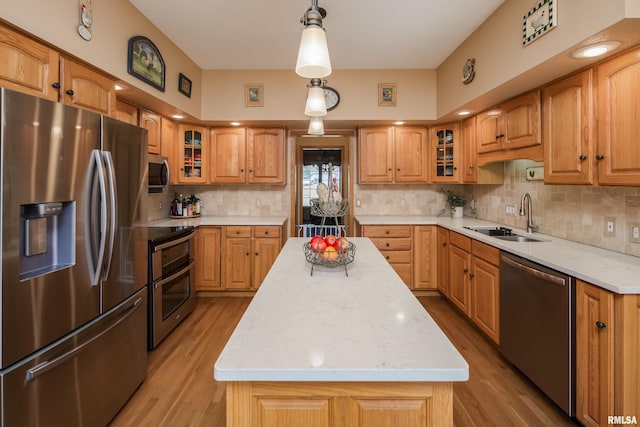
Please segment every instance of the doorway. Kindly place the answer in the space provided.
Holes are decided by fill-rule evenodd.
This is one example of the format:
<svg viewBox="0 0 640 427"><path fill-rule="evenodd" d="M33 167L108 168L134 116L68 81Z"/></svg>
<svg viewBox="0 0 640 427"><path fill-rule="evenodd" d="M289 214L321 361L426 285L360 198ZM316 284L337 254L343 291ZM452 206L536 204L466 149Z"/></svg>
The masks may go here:
<svg viewBox="0 0 640 427"><path fill-rule="evenodd" d="M330 234L347 236L351 208L348 203L350 187L349 182L349 138L341 136L336 137L296 137L296 147L295 214L296 236L309 237L317 234L324 235ZM327 197L325 191L329 191L332 200L343 200L340 205L343 209L339 212L323 216L318 209L318 204L322 197Z"/></svg>

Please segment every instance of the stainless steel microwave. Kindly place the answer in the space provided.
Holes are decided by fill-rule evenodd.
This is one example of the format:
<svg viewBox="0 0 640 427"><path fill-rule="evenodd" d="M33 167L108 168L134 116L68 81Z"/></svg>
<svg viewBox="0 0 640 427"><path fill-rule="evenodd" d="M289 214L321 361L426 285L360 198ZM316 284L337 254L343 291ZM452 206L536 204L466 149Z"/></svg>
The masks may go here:
<svg viewBox="0 0 640 427"><path fill-rule="evenodd" d="M148 190L149 194L163 193L168 185L170 178L170 172L167 158L162 156L149 154L148 159L149 159L148 174Z"/></svg>

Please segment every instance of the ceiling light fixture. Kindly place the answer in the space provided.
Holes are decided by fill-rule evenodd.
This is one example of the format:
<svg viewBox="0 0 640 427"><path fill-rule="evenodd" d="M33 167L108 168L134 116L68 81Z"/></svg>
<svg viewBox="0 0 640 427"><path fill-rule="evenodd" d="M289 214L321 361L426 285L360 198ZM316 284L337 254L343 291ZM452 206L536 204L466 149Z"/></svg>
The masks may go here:
<svg viewBox="0 0 640 427"><path fill-rule="evenodd" d="M324 135L324 133L323 118L320 116L311 117L309 124L308 133L308 134L313 135Z"/></svg>
<svg viewBox="0 0 640 427"><path fill-rule="evenodd" d="M324 92L322 86L322 80L318 78L312 78L309 87L304 115L315 117L316 116L323 116L327 115L326 102L325 104Z"/></svg>
<svg viewBox="0 0 640 427"><path fill-rule="evenodd" d="M619 47L621 43L617 41L609 41L588 45L573 51L571 55L575 58L590 58L600 56L606 53Z"/></svg>
<svg viewBox="0 0 640 427"><path fill-rule="evenodd" d="M326 10L318 7L318 0L312 0L311 5L305 12L300 21L305 27L302 34L295 71L299 75L306 78L322 78L330 75L332 71L331 66L325 31L322 25L322 20L326 15Z"/></svg>

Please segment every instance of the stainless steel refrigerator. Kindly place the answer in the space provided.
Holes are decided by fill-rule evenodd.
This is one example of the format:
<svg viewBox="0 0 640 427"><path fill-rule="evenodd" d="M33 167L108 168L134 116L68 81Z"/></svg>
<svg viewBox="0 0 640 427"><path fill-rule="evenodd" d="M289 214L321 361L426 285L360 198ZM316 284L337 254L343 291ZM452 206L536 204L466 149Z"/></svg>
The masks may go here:
<svg viewBox="0 0 640 427"><path fill-rule="evenodd" d="M147 309L147 239L146 235L147 135L145 130L87 111L0 88L1 142L1 290L0 393L2 426L106 426L146 377Z"/></svg>

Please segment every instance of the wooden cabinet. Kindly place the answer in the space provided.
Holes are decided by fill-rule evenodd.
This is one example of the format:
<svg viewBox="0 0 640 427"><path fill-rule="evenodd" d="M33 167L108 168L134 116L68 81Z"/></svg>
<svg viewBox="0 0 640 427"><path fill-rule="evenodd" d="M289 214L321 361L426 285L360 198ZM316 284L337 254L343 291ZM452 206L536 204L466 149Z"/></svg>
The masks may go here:
<svg viewBox="0 0 640 427"><path fill-rule="evenodd" d="M586 427L610 425L607 417L611 415L626 416L637 415L640 411L640 295L625 295L617 294L577 279L576 284L576 418Z"/></svg>
<svg viewBox="0 0 640 427"><path fill-rule="evenodd" d="M115 81L109 77L69 58L61 57L60 62L61 85L60 90L60 101L66 104L93 111L105 115L110 116L115 115L116 98Z"/></svg>
<svg viewBox="0 0 640 427"><path fill-rule="evenodd" d="M282 227L276 226L229 226L224 228L223 251L223 287L227 290L254 290L259 287L278 255L282 246Z"/></svg>
<svg viewBox="0 0 640 427"><path fill-rule="evenodd" d="M640 146L638 142L640 138L640 116L637 105L638 101L637 95L640 91L640 47L605 62L597 67L598 110L598 140L596 156L599 183L609 185L638 185L640 181Z"/></svg>
<svg viewBox="0 0 640 427"><path fill-rule="evenodd" d="M140 115L140 127L147 129L148 133L148 152L152 154L161 154L162 129L161 116L154 112L147 110L141 110Z"/></svg>
<svg viewBox="0 0 640 427"><path fill-rule="evenodd" d="M269 129L221 128L211 130L211 147L212 157L210 162L211 166L209 180L213 183L245 183L268 184L285 184L285 142L284 129L278 128Z"/></svg>
<svg viewBox="0 0 640 427"><path fill-rule="evenodd" d="M449 231L442 227L437 227L437 289L445 296L449 299Z"/></svg>
<svg viewBox="0 0 640 427"><path fill-rule="evenodd" d="M178 145L182 150L182 141L178 141L178 127L176 122L166 117L161 117L161 150L160 154L165 157L166 157L169 164L170 175L169 180L169 184L177 184L180 175L178 172L180 168L179 162L177 160L178 155L177 150Z"/></svg>
<svg viewBox="0 0 640 427"><path fill-rule="evenodd" d="M196 249L195 279L196 290L201 291L222 290L221 275L221 231L220 227L199 226L196 231L195 241Z"/></svg>
<svg viewBox="0 0 640 427"><path fill-rule="evenodd" d="M432 173L431 178L433 182L460 182L460 167L462 155L459 133L459 127L458 123L447 124L435 126L430 129L431 152L432 164Z"/></svg>
<svg viewBox="0 0 640 427"><path fill-rule="evenodd" d="M123 101L117 98L116 103L115 118L121 121L137 126L139 125L139 111L138 107L129 103Z"/></svg>
<svg viewBox="0 0 640 427"><path fill-rule="evenodd" d="M415 226L413 231L414 237L413 264L414 269L413 284L411 288L416 290L433 289L437 289L438 278L437 274L438 270L437 249L437 227L432 225L426 225L424 226Z"/></svg>
<svg viewBox="0 0 640 427"><path fill-rule="evenodd" d="M180 183L206 183L207 153L207 131L204 127L185 124L179 125L179 135L177 155L178 167L177 181Z"/></svg>
<svg viewBox="0 0 640 427"><path fill-rule="evenodd" d="M56 101L59 101L60 71L59 64L61 55L53 49L0 24L0 86Z"/></svg>
<svg viewBox="0 0 640 427"><path fill-rule="evenodd" d="M590 69L557 82L544 88L542 92L544 129L543 134L545 159L544 177L545 183L556 184L592 184L594 180L594 134L595 128L593 94L593 71Z"/></svg>
<svg viewBox="0 0 640 427"><path fill-rule="evenodd" d="M471 298L469 273L471 269L471 239L455 232L449 232L449 297L450 301L469 317L471 316Z"/></svg>
<svg viewBox="0 0 640 427"><path fill-rule="evenodd" d="M471 264L471 271L469 277L471 290L470 294L471 308L471 319L483 332L497 344L499 344L499 277L500 251L496 248L472 239L471 250L472 255Z"/></svg>
<svg viewBox="0 0 640 427"><path fill-rule="evenodd" d="M493 162L480 167L478 162L476 141L477 141L476 116L461 121L459 134L460 136L458 155L461 159L461 179L463 183L492 184L503 184L504 180L504 162Z"/></svg>
<svg viewBox="0 0 640 427"><path fill-rule="evenodd" d="M412 250L412 225L366 225L362 227L362 236L369 237L378 249L407 286L412 289L413 285Z"/></svg>
<svg viewBox="0 0 640 427"><path fill-rule="evenodd" d="M427 129L419 127L373 127L360 129L358 144L358 171L359 183L428 183L429 175Z"/></svg>

